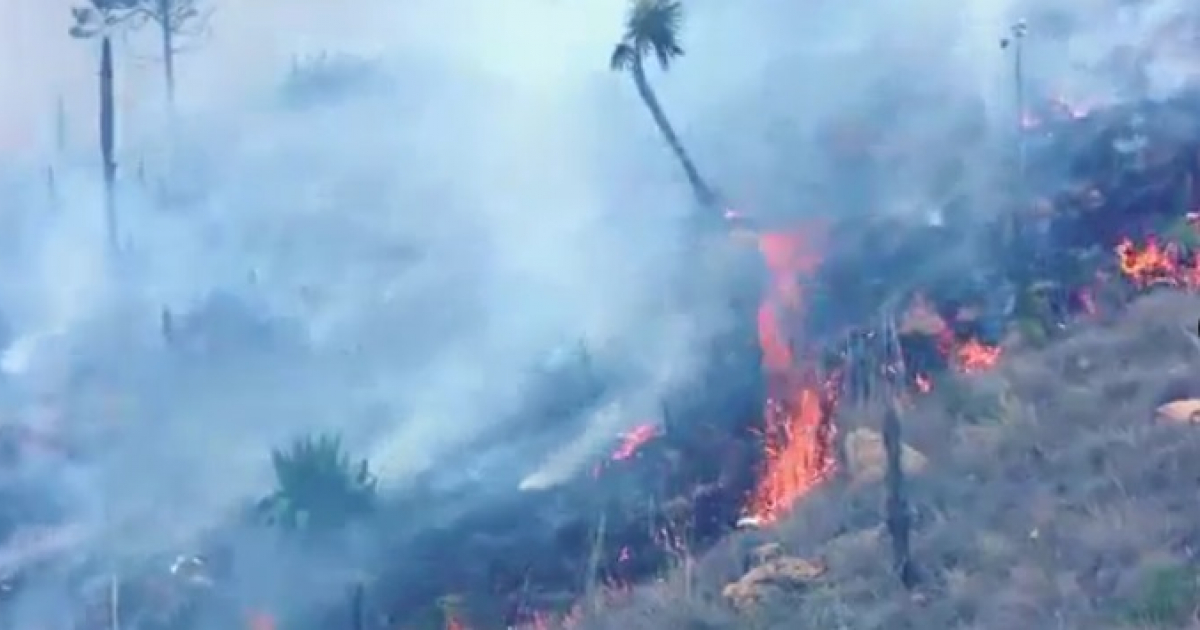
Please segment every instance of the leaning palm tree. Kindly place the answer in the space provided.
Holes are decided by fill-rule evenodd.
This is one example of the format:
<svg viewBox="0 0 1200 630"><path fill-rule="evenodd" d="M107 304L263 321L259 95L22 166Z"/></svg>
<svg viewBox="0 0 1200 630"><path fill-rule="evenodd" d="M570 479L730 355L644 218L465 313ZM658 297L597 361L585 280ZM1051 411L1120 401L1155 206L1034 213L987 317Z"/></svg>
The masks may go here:
<svg viewBox="0 0 1200 630"><path fill-rule="evenodd" d="M677 0L634 0L626 18L624 34L612 53L609 67L618 71L629 71L639 95L650 112L660 132L680 163L698 201L706 207L717 204L717 195L700 174L667 117L647 78L644 62L647 57L654 55L663 70L668 70L672 61L685 54L678 39L683 13L681 2Z"/></svg>

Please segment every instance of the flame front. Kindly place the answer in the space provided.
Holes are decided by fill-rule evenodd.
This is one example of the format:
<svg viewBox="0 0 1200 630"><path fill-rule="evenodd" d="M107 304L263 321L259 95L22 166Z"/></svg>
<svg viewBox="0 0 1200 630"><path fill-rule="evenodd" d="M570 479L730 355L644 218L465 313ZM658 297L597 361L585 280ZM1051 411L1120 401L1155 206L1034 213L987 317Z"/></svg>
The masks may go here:
<svg viewBox="0 0 1200 630"><path fill-rule="evenodd" d="M621 435L621 443L611 455L611 459L615 461L620 461L629 459L634 456L641 447L658 435L658 430L656 426L649 424L644 424L636 427L627 433Z"/></svg>
<svg viewBox="0 0 1200 630"><path fill-rule="evenodd" d="M759 480L751 495L747 511L761 523L774 522L825 478L832 471L833 461L828 446L832 436L825 434L830 389L817 377L814 369L804 367L795 352L796 345L787 331L796 329L796 319L802 313L803 297L800 280L814 272L820 260L813 238L819 234L818 230L759 234L758 245L770 275L770 282L758 311L758 334L766 383L766 400L764 406L764 459Z"/></svg>
<svg viewBox="0 0 1200 630"><path fill-rule="evenodd" d="M1192 256L1189 262L1180 247L1172 243L1163 245L1155 238L1151 237L1146 239L1145 245L1139 248L1128 238L1122 240L1115 249L1121 273L1139 288L1161 285L1194 290L1200 288L1200 257Z"/></svg>
<svg viewBox="0 0 1200 630"><path fill-rule="evenodd" d="M982 372L992 368L998 361L1002 351L999 346L989 346L975 339L970 339L956 348L954 357L959 368L965 373L972 374Z"/></svg>

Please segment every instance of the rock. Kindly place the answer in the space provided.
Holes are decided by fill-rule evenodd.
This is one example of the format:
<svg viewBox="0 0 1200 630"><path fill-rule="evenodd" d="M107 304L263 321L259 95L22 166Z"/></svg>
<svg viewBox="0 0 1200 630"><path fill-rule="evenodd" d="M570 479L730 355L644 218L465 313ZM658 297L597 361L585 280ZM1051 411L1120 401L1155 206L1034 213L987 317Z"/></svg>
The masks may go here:
<svg viewBox="0 0 1200 630"><path fill-rule="evenodd" d="M906 310L898 326L898 331L902 334L914 334L932 336L940 335L947 327L945 320L930 306L923 300L918 300L910 308Z"/></svg>
<svg viewBox="0 0 1200 630"><path fill-rule="evenodd" d="M1156 416L1159 420L1173 423L1188 424L1195 424L1200 423L1200 398L1190 398L1173 401L1162 405L1156 409Z"/></svg>
<svg viewBox="0 0 1200 630"><path fill-rule="evenodd" d="M886 454L881 433L867 428L857 428L844 438L848 472L853 482L862 484L873 483L882 479L886 469ZM906 445L902 445L901 464L905 473L916 474L925 469L928 463L928 458L918 451Z"/></svg>
<svg viewBox="0 0 1200 630"><path fill-rule="evenodd" d="M772 594L784 591L801 590L811 585L825 573L826 567L820 563L789 556L780 556L750 570L736 581L728 584L722 591L724 597L735 607L743 609L756 605Z"/></svg>
<svg viewBox="0 0 1200 630"><path fill-rule="evenodd" d="M755 567L761 566L771 561L784 557L783 548L779 543L767 543L754 548L749 552L750 566Z"/></svg>

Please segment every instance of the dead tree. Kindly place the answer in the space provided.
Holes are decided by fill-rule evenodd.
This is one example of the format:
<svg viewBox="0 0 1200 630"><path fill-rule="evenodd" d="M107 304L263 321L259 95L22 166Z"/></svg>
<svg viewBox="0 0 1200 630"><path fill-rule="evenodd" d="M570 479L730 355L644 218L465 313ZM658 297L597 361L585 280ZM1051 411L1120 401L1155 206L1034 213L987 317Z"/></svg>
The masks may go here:
<svg viewBox="0 0 1200 630"><path fill-rule="evenodd" d="M208 32L209 19L212 13L211 7L205 7L205 0L136 0L134 15L142 21L153 23L157 31L159 51L163 65L165 94L169 114L174 115L176 91L176 55L187 50L179 44L184 39L195 40Z"/></svg>
<svg viewBox="0 0 1200 630"><path fill-rule="evenodd" d="M1002 39L1000 43L1001 49L1013 49L1013 68L1014 92L1016 107L1016 132L1018 141L1017 146L1017 170L1021 183L1025 183L1024 179L1026 174L1027 156L1026 132L1025 128L1026 104L1023 42L1029 30L1024 20L1020 20L1010 27L1010 36Z"/></svg>
<svg viewBox="0 0 1200 630"><path fill-rule="evenodd" d="M887 498L885 512L886 525L892 544L893 568L906 590L916 587L917 576L911 553L910 543L911 527L911 516L908 503L904 471L902 465L902 445L900 416L894 404L889 406L885 413L883 423L883 438L886 456L886 466L885 481Z"/></svg>
<svg viewBox="0 0 1200 630"><path fill-rule="evenodd" d="M898 397L893 387L889 393L882 425L882 436L886 457L885 480L886 497L885 506L885 524L891 540L894 570L905 589L912 589L916 586L918 575L911 554L910 540L912 523L903 464L903 442ZM891 368L899 377L899 382L904 383L907 379L906 372L893 318L889 318L885 324L885 336L890 350L887 354L891 357Z"/></svg>
<svg viewBox="0 0 1200 630"><path fill-rule="evenodd" d="M104 212L110 254L115 257L119 250L119 231L116 202L115 117L112 39L118 30L126 26L139 0L89 0L89 5L72 8L73 23L69 30L71 36L78 39L98 39L100 43L99 90L99 129L104 187Z"/></svg>
<svg viewBox="0 0 1200 630"><path fill-rule="evenodd" d="M351 630L365 630L365 618L364 614L365 608L365 589L363 584L360 582L354 586L352 594L351 623Z"/></svg>

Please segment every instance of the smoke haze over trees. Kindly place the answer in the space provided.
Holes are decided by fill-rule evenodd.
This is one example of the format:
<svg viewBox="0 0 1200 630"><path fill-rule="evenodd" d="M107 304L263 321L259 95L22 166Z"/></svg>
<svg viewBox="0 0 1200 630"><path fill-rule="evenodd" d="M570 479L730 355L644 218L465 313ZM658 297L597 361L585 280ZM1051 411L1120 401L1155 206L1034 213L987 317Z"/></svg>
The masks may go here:
<svg viewBox="0 0 1200 630"><path fill-rule="evenodd" d="M0 25L0 209L8 228L0 236L1 405L30 430L64 435L81 454L47 456L34 474L63 499L45 510L73 526L52 543L117 566L190 548L232 529L251 595L280 609L307 606L310 593L341 597L297 567L328 563L340 587L372 560L380 534L351 531L327 556L301 558L289 542L263 546L249 515L276 482L270 454L305 435L337 435L351 460L371 462L371 490L383 498L435 495L444 502L364 510L365 518L403 521L385 542L396 547L527 490L549 490L587 476L619 435L648 422L666 424L663 401L708 379L712 349L731 337L754 340L753 319L729 288L750 286L724 248L692 248L689 221L708 192L687 179L628 76L610 70L614 42L622 41L629 4L623 0L271 1L210 0L211 18L195 49L175 57L173 106L169 112L158 28L137 28L115 38L116 197L121 242L129 244L117 274L105 261L103 181L97 132L99 47L67 37L71 2L12 0ZM1031 99L1063 98L1089 108L1173 96L1198 73L1177 26L1200 18L1200 10L1186 2L884 0L875 3L687 0L677 45L687 53L665 73L646 57L653 87L683 145L727 207L763 225L789 225L815 216L892 215L924 223L989 220L1012 185L1009 162L1016 142L1018 87ZM1021 85L1014 85L1012 51L998 45L1019 18L1028 20ZM958 248L928 253L919 265L970 268L979 252ZM67 578L53 574L28 603L28 615L43 615ZM39 561L0 553L0 573ZM962 195L977 202L954 211L941 202ZM863 166L869 144L885 169ZM602 382L559 380L581 371ZM1048 169L1038 177L1069 179Z"/></svg>

